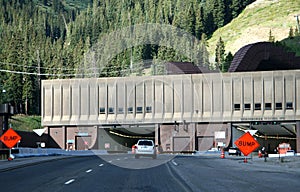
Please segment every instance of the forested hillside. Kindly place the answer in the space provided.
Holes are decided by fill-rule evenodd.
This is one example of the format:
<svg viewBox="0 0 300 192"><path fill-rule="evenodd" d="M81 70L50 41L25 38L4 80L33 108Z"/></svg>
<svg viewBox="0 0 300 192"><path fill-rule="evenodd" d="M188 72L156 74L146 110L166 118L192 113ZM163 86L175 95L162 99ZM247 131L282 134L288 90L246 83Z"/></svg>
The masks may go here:
<svg viewBox="0 0 300 192"><path fill-rule="evenodd" d="M201 65L209 66L208 60L206 39L210 37L215 30L225 25L242 12L246 6L254 0L132 0L100 0L76 1L67 0L63 1L57 0L0 0L0 88L6 91L2 93L0 102L10 102L15 108L15 113L40 114L40 79L83 77L79 73L84 55L97 41L110 32L134 25L146 23L152 23L167 24L184 30L199 39L202 46L196 45L199 50L202 61ZM133 73L139 75L143 74L144 61L190 61L187 57L167 47L147 44L137 46L123 51L112 59L109 65L97 73L97 77L110 76L125 76ZM136 67L131 65L137 63Z"/></svg>

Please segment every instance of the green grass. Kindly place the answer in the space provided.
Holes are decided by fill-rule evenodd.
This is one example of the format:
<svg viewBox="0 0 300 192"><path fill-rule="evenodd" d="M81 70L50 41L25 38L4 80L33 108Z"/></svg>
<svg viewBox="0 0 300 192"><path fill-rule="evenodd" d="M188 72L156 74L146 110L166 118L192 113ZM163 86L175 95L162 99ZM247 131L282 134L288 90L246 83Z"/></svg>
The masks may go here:
<svg viewBox="0 0 300 192"><path fill-rule="evenodd" d="M296 20L294 16L300 13L300 4L298 0L280 0L276 1L262 0L250 5L236 18L232 22L225 26L217 30L209 40L209 51L213 61L216 44L220 36L225 43L226 52L236 53L239 49L248 44L264 41L268 41L270 29L272 31L272 35L275 37L275 41L281 41L287 38L289 34L290 27L296 27ZM290 46L290 42L294 44L293 46L299 46L299 41L296 41L296 38L286 42L286 46Z"/></svg>
<svg viewBox="0 0 300 192"><path fill-rule="evenodd" d="M13 115L11 119L9 119L9 124L11 124L11 125L14 130L27 131L31 132L33 129L37 129L42 128L41 123L41 117L39 116L31 116L19 115L15 115L14 117Z"/></svg>

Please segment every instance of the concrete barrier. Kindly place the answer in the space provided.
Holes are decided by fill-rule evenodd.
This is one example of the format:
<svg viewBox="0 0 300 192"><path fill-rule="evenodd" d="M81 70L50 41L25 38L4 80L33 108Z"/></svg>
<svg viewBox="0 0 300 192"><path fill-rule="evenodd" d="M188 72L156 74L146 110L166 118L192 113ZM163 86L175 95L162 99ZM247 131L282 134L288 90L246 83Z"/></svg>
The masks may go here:
<svg viewBox="0 0 300 192"><path fill-rule="evenodd" d="M53 156L57 155L76 156L82 156L99 155L103 155L108 154L106 150L75 150L69 151L71 150L65 150L54 148L17 148L19 149L19 153L14 155L17 157L24 157L43 156Z"/></svg>

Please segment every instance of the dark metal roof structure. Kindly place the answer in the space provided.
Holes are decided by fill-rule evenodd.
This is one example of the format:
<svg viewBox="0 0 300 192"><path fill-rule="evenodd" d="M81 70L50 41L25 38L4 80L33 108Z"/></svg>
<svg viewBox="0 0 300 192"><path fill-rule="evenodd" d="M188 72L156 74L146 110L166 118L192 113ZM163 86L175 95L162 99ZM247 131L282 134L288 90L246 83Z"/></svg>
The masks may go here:
<svg viewBox="0 0 300 192"><path fill-rule="evenodd" d="M166 70L166 74L190 74L205 73L209 73L214 72L208 69L209 68L201 67L197 66L190 62L168 62L165 64Z"/></svg>
<svg viewBox="0 0 300 192"><path fill-rule="evenodd" d="M277 46L273 43L267 42L260 42L258 43L250 44L243 47L235 54L232 62L228 72L235 72L256 71L260 71L281 70L285 70L300 69L300 57L296 57L294 52L287 52L283 47Z"/></svg>

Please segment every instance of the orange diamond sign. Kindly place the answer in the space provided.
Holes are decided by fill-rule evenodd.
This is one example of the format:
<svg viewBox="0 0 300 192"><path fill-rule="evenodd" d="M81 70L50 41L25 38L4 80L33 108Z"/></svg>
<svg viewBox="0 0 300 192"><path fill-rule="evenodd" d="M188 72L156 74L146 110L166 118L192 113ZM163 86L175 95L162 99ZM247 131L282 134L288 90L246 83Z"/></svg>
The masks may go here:
<svg viewBox="0 0 300 192"><path fill-rule="evenodd" d="M255 139L249 132L247 132L234 142L235 144L245 156L247 156L253 151L259 147L260 145Z"/></svg>
<svg viewBox="0 0 300 192"><path fill-rule="evenodd" d="M20 142L21 137L11 128L7 130L0 138L1 141L9 148L11 148L16 145L19 140Z"/></svg>

